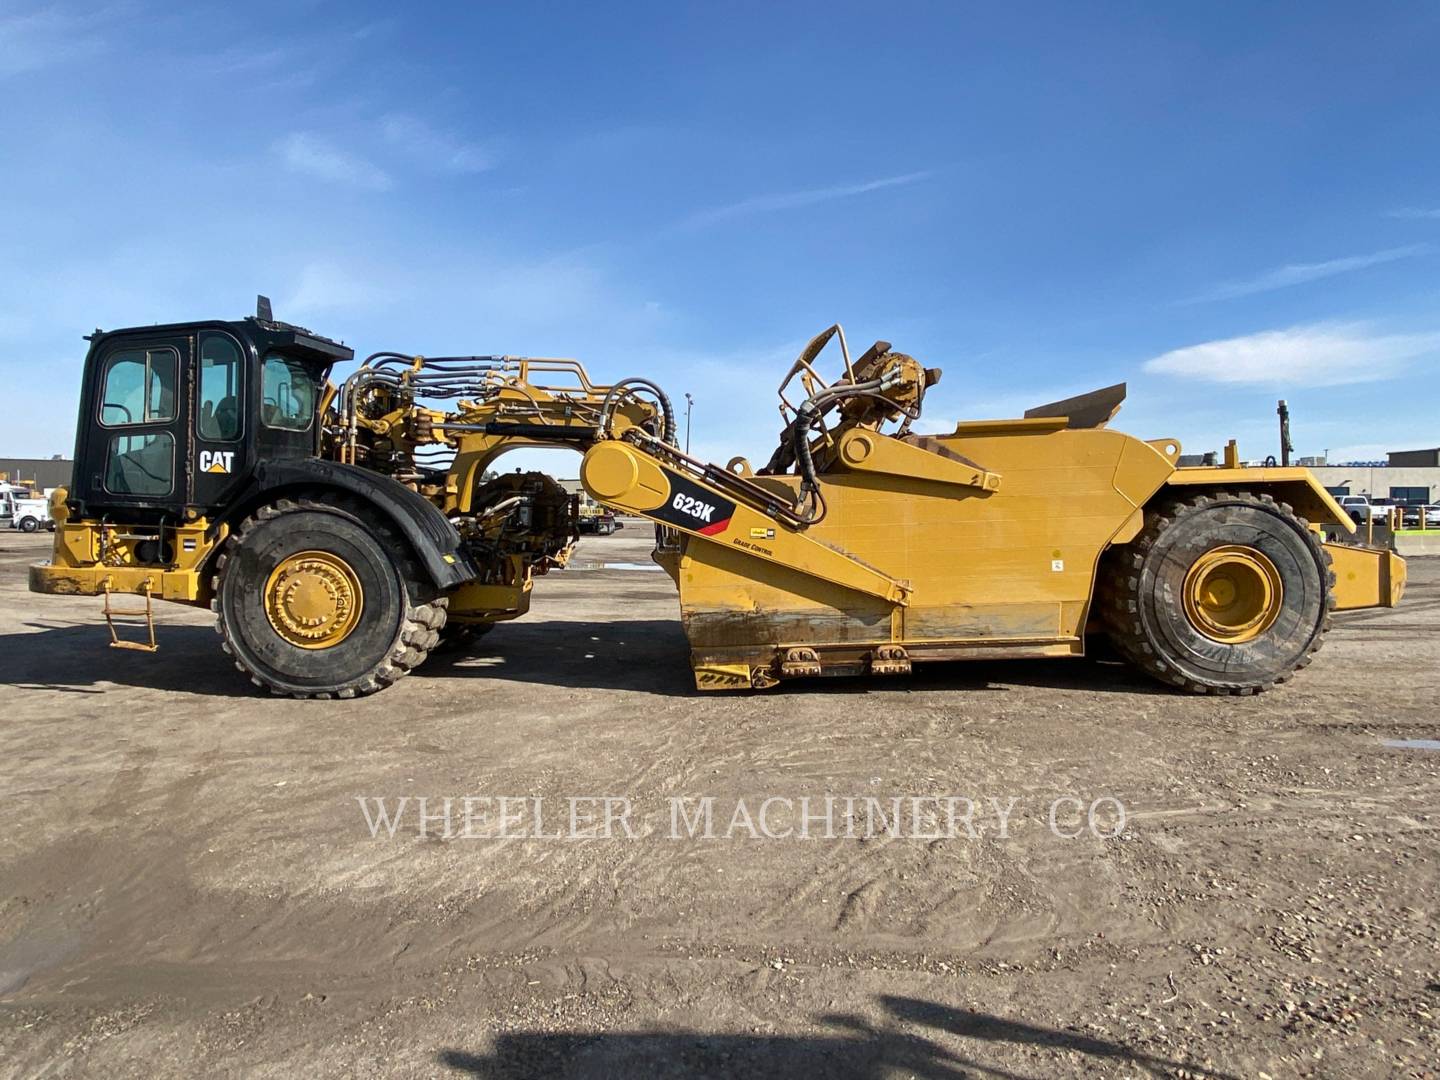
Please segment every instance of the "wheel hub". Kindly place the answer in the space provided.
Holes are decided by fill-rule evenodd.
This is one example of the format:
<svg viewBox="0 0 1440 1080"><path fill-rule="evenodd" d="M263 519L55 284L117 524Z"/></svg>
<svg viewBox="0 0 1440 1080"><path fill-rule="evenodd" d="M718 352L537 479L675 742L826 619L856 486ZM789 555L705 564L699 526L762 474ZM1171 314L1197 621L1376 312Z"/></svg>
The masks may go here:
<svg viewBox="0 0 1440 1080"><path fill-rule="evenodd" d="M356 628L363 606L363 593L357 576L347 562L332 553L312 550L290 555L274 569L267 580L264 597L266 614L275 632L288 643L306 649L330 648L342 642Z"/></svg>
<svg viewBox="0 0 1440 1080"><path fill-rule="evenodd" d="M1229 644L1248 642L1260 636L1273 625L1283 607L1283 583L1273 563L1258 549L1240 545L1226 545L1209 550L1198 558L1187 573L1184 588L1184 601L1187 617L1196 630L1214 640Z"/></svg>

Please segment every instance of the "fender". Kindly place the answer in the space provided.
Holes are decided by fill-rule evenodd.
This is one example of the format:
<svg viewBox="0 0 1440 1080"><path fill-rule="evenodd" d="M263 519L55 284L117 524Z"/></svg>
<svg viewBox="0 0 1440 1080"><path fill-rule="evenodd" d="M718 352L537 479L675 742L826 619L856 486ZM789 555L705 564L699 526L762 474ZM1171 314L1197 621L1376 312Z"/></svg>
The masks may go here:
<svg viewBox="0 0 1440 1080"><path fill-rule="evenodd" d="M353 494L382 512L404 535L435 587L446 591L476 578L479 572L462 550L459 534L442 512L424 497L389 478L359 467L320 459L304 458L300 459L261 461L253 470L251 484L240 504L247 507L289 489L329 488Z"/></svg>
<svg viewBox="0 0 1440 1080"><path fill-rule="evenodd" d="M1205 486L1234 491L1238 490L1270 493L1291 505L1295 511L1311 523L1335 526L1349 533L1356 533L1356 525L1307 467L1268 467L1201 467L1176 469L1164 483L1170 487Z"/></svg>

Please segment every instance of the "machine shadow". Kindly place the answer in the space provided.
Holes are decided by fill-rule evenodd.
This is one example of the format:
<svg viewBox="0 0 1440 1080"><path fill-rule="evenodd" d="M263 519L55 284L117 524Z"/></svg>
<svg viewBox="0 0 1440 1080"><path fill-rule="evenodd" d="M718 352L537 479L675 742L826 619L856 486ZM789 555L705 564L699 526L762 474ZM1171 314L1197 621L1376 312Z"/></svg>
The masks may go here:
<svg viewBox="0 0 1440 1080"><path fill-rule="evenodd" d="M503 623L463 651L437 650L411 677L477 677L575 688L628 690L669 696L709 697L695 689L689 666L689 647L678 619L616 620ZM837 677L787 681L763 692L768 695L817 694L851 695L887 691L976 691L1005 692L1010 685L1149 695L1174 693L1099 648L1096 656L1079 659L936 662L917 665L912 675L889 677ZM751 694L751 690L717 692L722 695Z"/></svg>
<svg viewBox="0 0 1440 1080"><path fill-rule="evenodd" d="M503 622L462 651L436 650L410 678L476 677L581 689L614 689L646 692L667 696L698 696L688 662L689 648L678 619L629 620L610 619L593 621Z"/></svg>
<svg viewBox="0 0 1440 1080"><path fill-rule="evenodd" d="M702 1078L765 1076L825 1077L840 1080L875 1080L900 1074L931 1080L991 1079L1030 1080L1045 1073L1021 1073L973 1059L974 1047L956 1041L1048 1048L1083 1055L1091 1069L1128 1065L1157 1076L1174 1075L1176 1070L1208 1080L1236 1080L1229 1075L1186 1062L1156 1057L1120 1043L907 997L883 996L879 1001L889 1020L883 1028L857 1017L842 1014L820 1018L837 1033L807 1036L749 1036L698 1032L508 1033L496 1036L493 1052L481 1055L447 1048L436 1055L438 1063L460 1074L497 1080L533 1080L606 1078L620 1076L678 1076Z"/></svg>
<svg viewBox="0 0 1440 1080"><path fill-rule="evenodd" d="M0 634L0 654L7 658L0 668L0 685L76 693L104 693L96 684L107 683L138 688L228 697L263 696L220 650L220 639L209 626L157 624L158 653L148 654L112 648L104 624L55 627L33 622L25 624L31 632ZM138 633L132 629L127 636L134 638Z"/></svg>
<svg viewBox="0 0 1440 1080"><path fill-rule="evenodd" d="M482 678L570 688L626 690L670 697L704 697L695 689L688 661L688 644L677 619L621 620L523 622L502 624L463 651L437 649L409 678ZM145 654L111 648L103 625L52 626L32 621L28 632L0 634L0 648L7 661L0 669L0 685L76 693L101 693L100 683L226 697L270 697L250 684L221 651L219 639L210 626L157 625L158 653ZM1087 658L1078 660L961 661L918 665L913 675L877 678L860 676L788 681L763 693L771 695L957 691L1005 692L1011 686L1142 694L1172 694L1120 661Z"/></svg>

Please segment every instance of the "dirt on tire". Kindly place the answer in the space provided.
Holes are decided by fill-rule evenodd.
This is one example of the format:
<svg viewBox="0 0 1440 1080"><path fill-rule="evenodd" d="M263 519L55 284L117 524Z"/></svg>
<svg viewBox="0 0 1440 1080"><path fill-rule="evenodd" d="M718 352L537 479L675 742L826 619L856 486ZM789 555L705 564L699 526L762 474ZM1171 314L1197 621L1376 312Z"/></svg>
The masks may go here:
<svg viewBox="0 0 1440 1080"><path fill-rule="evenodd" d="M1131 543L1110 549L1103 559L1096 600L1100 615L1114 647L1139 669L1166 684L1198 694L1254 694L1284 682L1311 662L1332 622L1334 574L1320 538L1290 506L1265 493L1201 493L1164 503L1147 512L1142 532ZM1181 596L1189 569L1197 558L1212 550L1240 543L1266 557L1283 584L1283 596L1275 622L1252 640L1231 644L1209 638L1186 615Z"/></svg>
<svg viewBox="0 0 1440 1080"><path fill-rule="evenodd" d="M225 652L256 686L297 698L348 699L382 690L420 665L439 641L449 601L435 592L400 534L371 508L357 500L331 494L282 498L259 507L238 526L216 558L212 584L215 627ZM280 547L282 556L309 546L324 550L346 540L372 578L357 633L330 649L309 651L286 644L270 625L263 608L262 589L276 556L257 550L267 544Z"/></svg>

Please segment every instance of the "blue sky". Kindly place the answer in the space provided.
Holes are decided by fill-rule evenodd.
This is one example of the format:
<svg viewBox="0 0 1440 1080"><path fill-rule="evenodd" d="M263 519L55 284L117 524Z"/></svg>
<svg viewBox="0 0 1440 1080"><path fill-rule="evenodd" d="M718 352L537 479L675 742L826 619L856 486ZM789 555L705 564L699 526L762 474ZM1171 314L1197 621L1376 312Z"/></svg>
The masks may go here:
<svg viewBox="0 0 1440 1080"><path fill-rule="evenodd" d="M579 356L600 380L643 374L696 397L694 447L706 457L768 456L778 424L773 388L805 338L839 319L857 348L881 337L946 372L926 403L930 431L1125 380L1131 396L1116 426L1210 450L1236 435L1247 457L1274 452L1275 398L1290 400L1298 452L1348 458L1440 442L1440 6L1431 5L875 4L391 4L295 2L281 5L33 4L0 2L0 362L6 386L0 455L70 453L84 332L100 327L248 314L256 291L272 295L278 315L370 350Z"/></svg>

